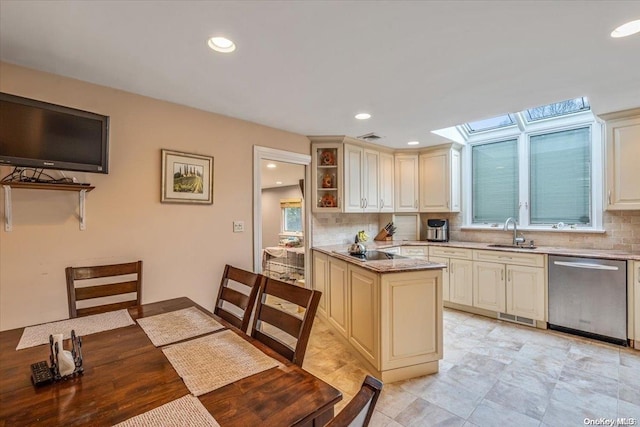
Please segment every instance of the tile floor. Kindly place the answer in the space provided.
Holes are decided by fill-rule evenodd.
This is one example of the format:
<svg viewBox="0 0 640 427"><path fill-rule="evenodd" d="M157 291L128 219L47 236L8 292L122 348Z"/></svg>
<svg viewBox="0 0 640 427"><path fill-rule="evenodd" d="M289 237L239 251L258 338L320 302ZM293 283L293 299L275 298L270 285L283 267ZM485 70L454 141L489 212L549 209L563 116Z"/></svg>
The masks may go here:
<svg viewBox="0 0 640 427"><path fill-rule="evenodd" d="M444 359L440 361L440 373L384 385L370 426L586 426L585 420L632 418L636 420L626 425L640 425L640 352L552 331L544 331L453 310L446 309L444 315ZM316 318L303 368L343 391L343 401L335 407L337 413L358 390L367 372L365 367L337 337L322 319Z"/></svg>

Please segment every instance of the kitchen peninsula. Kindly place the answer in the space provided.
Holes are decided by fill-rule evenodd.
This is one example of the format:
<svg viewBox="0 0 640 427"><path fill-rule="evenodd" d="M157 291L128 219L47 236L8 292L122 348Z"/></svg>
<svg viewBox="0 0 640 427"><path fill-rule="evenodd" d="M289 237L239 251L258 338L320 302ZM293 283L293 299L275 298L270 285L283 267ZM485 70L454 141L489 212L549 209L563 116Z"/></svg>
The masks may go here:
<svg viewBox="0 0 640 427"><path fill-rule="evenodd" d="M443 321L442 315L443 299L442 264L384 254L375 260L365 260L349 255L344 245L313 248L313 287L323 293L317 313L328 322L331 328L355 350L367 364L374 375L386 382L391 382L438 372L438 362L443 356Z"/></svg>

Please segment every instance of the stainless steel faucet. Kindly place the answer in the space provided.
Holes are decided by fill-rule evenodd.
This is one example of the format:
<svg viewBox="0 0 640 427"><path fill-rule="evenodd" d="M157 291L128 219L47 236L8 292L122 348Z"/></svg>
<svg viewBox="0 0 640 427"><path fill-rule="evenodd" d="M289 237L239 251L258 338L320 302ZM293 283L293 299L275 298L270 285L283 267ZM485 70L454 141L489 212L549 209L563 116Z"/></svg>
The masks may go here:
<svg viewBox="0 0 640 427"><path fill-rule="evenodd" d="M504 224L503 230L508 231L508 227L511 222L513 225L513 240L512 244L515 246L525 243L526 239L521 233L519 237L517 231L517 221L512 217L508 217L510 218L507 218Z"/></svg>

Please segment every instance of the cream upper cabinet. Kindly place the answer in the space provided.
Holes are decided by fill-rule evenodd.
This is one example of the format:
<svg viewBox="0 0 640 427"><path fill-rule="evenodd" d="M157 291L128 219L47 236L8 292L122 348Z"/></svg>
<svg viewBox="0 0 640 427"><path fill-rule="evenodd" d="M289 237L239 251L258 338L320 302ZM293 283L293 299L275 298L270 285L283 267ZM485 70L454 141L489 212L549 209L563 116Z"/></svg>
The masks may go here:
<svg viewBox="0 0 640 427"><path fill-rule="evenodd" d="M346 338L348 338L349 323L348 322L348 290L347 286L348 280L348 266L346 262L332 257L328 257L329 273L327 309L327 316L329 321L336 329L340 333Z"/></svg>
<svg viewBox="0 0 640 427"><path fill-rule="evenodd" d="M380 212L394 212L394 183L395 179L394 174L394 156L388 153L380 152L379 161L379 180L380 202Z"/></svg>
<svg viewBox="0 0 640 427"><path fill-rule="evenodd" d="M312 265L313 271L313 280L312 285L314 290L322 292L318 307L318 312L321 316L326 318L326 300L328 292L327 293L328 273L328 256L325 254L317 251L313 251Z"/></svg>
<svg viewBox="0 0 640 427"><path fill-rule="evenodd" d="M322 142L324 143L312 143L313 164L312 171L312 194L315 200L313 201L312 208L314 212L342 212L342 158L343 150L342 143Z"/></svg>
<svg viewBox="0 0 640 427"><path fill-rule="evenodd" d="M601 116L606 122L606 205L607 210L640 210L640 170L638 166L640 159L640 108Z"/></svg>
<svg viewBox="0 0 640 427"><path fill-rule="evenodd" d="M379 170L380 168L379 159L380 153L377 151L363 148L356 145L344 144L344 212L380 212Z"/></svg>
<svg viewBox="0 0 640 427"><path fill-rule="evenodd" d="M461 187L461 159L459 150L452 148L442 148L420 154L419 159L419 173L420 177L419 184L420 191L419 204L421 212L460 212Z"/></svg>
<svg viewBox="0 0 640 427"><path fill-rule="evenodd" d="M635 336L634 340L636 349L640 350L640 261L635 261L633 264L634 277L633 281L634 285L635 313L634 332Z"/></svg>
<svg viewBox="0 0 640 427"><path fill-rule="evenodd" d="M419 186L419 159L417 154L395 154L395 181L394 185L395 195L395 212L418 212Z"/></svg>

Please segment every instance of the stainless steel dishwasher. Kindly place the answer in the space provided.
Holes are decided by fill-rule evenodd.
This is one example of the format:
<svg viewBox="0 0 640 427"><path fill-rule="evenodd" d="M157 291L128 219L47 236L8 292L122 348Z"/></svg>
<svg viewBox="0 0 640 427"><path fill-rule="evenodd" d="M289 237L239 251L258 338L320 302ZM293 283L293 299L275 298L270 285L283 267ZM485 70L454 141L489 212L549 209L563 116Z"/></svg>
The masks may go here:
<svg viewBox="0 0 640 427"><path fill-rule="evenodd" d="M627 288L626 261L558 256L550 255L548 268L549 280L549 315L548 320L549 328L593 338L622 345L627 346Z"/></svg>

